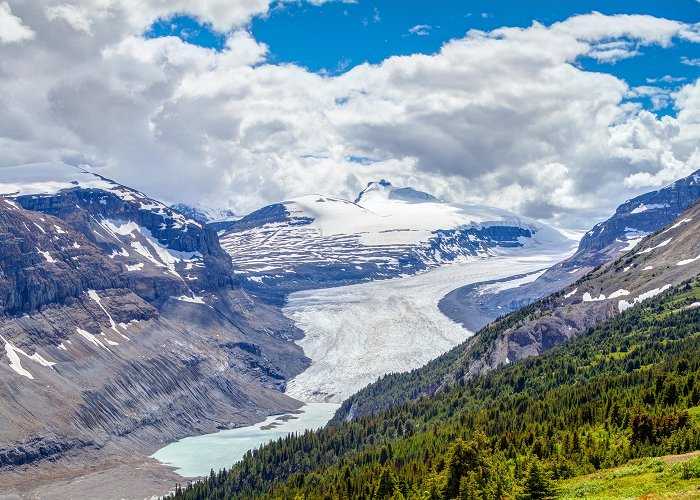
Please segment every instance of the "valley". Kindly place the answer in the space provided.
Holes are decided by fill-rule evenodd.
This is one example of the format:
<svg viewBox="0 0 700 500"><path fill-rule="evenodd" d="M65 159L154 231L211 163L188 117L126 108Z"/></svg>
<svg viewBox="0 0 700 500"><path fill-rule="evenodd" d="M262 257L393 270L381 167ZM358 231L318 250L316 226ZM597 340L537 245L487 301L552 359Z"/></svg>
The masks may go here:
<svg viewBox="0 0 700 500"><path fill-rule="evenodd" d="M178 473L186 477L206 476L211 469L227 468L247 451L292 432L317 429L328 422L344 400L365 386L388 373L411 371L461 343L473 333L451 320L438 310L438 303L446 293L461 286L497 280L502 289L519 286L534 279L550 266L566 257L571 253L544 253L537 255L498 255L487 260L479 259L456 262L412 276L339 287L304 291L293 293L283 311L304 333L304 337L296 342L311 360L311 366L289 381L285 394L306 404L289 421L269 429L264 428L278 417L273 416L264 422L247 427L207 435L190 437L167 446L152 456L167 465L176 465ZM509 279L514 274L529 273L526 278Z"/></svg>
<svg viewBox="0 0 700 500"><path fill-rule="evenodd" d="M459 344L474 333L451 320L439 310L438 303L449 292L462 286L498 280L503 289L520 286L526 279L510 277L529 272L529 280L535 280L539 273L568 256L571 252L563 253L520 255L514 253L452 263L412 276L371 282L341 287L296 292L291 295L284 311L305 334L297 343L311 360L311 366L288 382L286 394L303 401L327 401L340 403L363 387L388 373L409 371L421 366Z"/></svg>
<svg viewBox="0 0 700 500"><path fill-rule="evenodd" d="M700 496L700 1L446 2L371 0L0 0L0 500L659 500Z"/></svg>
<svg viewBox="0 0 700 500"><path fill-rule="evenodd" d="M63 496L89 490L95 497L124 483L131 463L138 471L139 489L121 489L124 496L165 493L173 484L250 459L250 451L282 437L358 419L434 395L446 384L458 384L543 352L696 275L698 249L694 237L698 208L684 209L698 197L696 175L656 192L654 201L675 200L672 204L630 200L599 230L590 231L576 250L573 234L490 207L446 204L427 194L381 181L369 184L354 203L317 194L264 208L244 218L229 217L218 235L205 221L193 220L136 191L82 169L62 165L44 164L6 170L0 178L5 205L0 205L0 220L7 235L5 315L0 324L8 362L0 374L13 382L0 391L4 398L33 395L5 411L9 419L0 472L17 495ZM62 409L43 437L41 426L28 425L27 414L42 411L48 421L55 407ZM25 274L38 281L31 294L21 291ZM59 405L36 406L59 397L69 398ZM39 385L45 381L58 387L58 394Z"/></svg>

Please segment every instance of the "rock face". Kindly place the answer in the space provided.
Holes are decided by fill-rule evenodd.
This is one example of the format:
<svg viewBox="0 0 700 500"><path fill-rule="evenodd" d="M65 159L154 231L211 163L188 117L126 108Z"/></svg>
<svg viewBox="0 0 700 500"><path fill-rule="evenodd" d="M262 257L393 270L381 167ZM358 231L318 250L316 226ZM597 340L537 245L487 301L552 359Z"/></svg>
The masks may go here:
<svg viewBox="0 0 700 500"><path fill-rule="evenodd" d="M108 190L78 187L55 193L17 196L13 199L24 208L60 218L87 238L121 267L127 280L138 294L150 302L160 303L172 296L189 295L221 288L234 289L239 286L234 274L230 258L221 248L215 231L204 224L194 221L139 193L120 186Z"/></svg>
<svg viewBox="0 0 700 500"><path fill-rule="evenodd" d="M428 194L408 188L397 188L384 180L368 184L354 202L322 195L310 195L265 207L232 224L221 236L223 246L233 258L245 289L273 302L282 303L288 293L299 290L352 284L369 280L390 278L410 274L462 258L485 257L508 250L530 247L569 246L569 241L558 232L538 222L504 211L488 207L445 203Z"/></svg>
<svg viewBox="0 0 700 500"><path fill-rule="evenodd" d="M482 293L473 286L453 291L441 303L441 309L453 319L464 324L468 329L477 330L489 322L504 314L518 309L569 285L599 266L613 260L632 248L645 236L655 232L674 221L685 210L700 198L700 170L659 190L641 195L620 205L613 216L595 226L584 235L575 254L547 271L534 282L515 288L495 293ZM454 303L459 303L463 307L455 308Z"/></svg>
<svg viewBox="0 0 700 500"><path fill-rule="evenodd" d="M63 165L38 165L0 171L0 264L0 421L0 475L20 473L28 463L40 467L58 460L75 468L78 475L83 463L105 461L127 454L149 454L169 442L185 436L260 421L273 412L296 409L300 404L282 393L288 380L309 365L300 348L290 341L301 334L276 308L256 302L239 287L230 257L222 250L215 231L137 192L90 173Z"/></svg>
<svg viewBox="0 0 700 500"><path fill-rule="evenodd" d="M685 178L681 179L662 189L644 194L626 202L618 207L615 213L610 219L598 224L590 231L585 234L580 243L578 253L589 252L595 256L598 252L618 243L627 246L628 242L641 239L640 237L654 232L665 226L674 220L688 207L700 198L700 170ZM606 259L602 257L596 260L594 256L589 263L594 265L603 263Z"/></svg>

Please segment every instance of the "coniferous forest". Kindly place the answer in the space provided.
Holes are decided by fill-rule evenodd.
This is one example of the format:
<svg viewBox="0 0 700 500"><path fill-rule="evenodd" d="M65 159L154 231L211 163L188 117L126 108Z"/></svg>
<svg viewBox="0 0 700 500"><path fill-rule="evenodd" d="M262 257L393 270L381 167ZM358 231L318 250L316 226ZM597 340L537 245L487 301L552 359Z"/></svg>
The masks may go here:
<svg viewBox="0 0 700 500"><path fill-rule="evenodd" d="M535 358L514 363L488 374L441 387L431 396L347 422L335 423L322 430L286 437L247 454L242 461L204 481L178 487L173 498L184 499L217 498L374 498L485 499L516 498L548 498L557 495L557 485L563 480L623 464L635 459L700 450L700 280L694 279L636 307ZM700 464L697 459L683 465L682 478L700 478ZM391 391L391 381L401 382L401 377L384 378L384 390Z"/></svg>

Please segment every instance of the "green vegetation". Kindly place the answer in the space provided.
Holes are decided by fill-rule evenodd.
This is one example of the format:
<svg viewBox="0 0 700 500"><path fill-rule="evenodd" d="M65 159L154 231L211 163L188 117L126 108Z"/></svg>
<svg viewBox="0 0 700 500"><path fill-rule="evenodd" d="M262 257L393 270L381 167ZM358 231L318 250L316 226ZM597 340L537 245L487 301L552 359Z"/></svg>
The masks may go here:
<svg viewBox="0 0 700 500"><path fill-rule="evenodd" d="M648 458L634 461L622 467L603 471L594 474L561 481L559 485L557 497L563 499L586 499L637 498L647 495L654 495L654 498L700 498L700 475L688 474L687 470L696 471L700 466L700 458L669 464L658 458Z"/></svg>
<svg viewBox="0 0 700 500"><path fill-rule="evenodd" d="M250 453L230 470L211 475L208 481L178 489L175 498L388 498L465 499L610 497L615 486L634 497L644 481L651 481L657 493L680 491L700 484L699 462L670 465L644 460L619 468L631 460L699 450L700 442L700 308L688 306L700 298L700 284L696 279L630 310L535 358L527 359L463 383L441 386L433 395L348 422L337 423L322 430L284 438Z"/></svg>

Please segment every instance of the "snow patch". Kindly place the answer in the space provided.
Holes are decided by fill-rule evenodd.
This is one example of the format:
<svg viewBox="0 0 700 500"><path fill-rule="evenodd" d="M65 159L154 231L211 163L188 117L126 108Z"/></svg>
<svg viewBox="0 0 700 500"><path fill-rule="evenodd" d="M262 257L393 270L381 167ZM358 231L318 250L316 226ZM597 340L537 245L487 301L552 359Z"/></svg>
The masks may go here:
<svg viewBox="0 0 700 500"><path fill-rule="evenodd" d="M596 298L593 298L589 292L585 292L582 298L583 302L590 302L601 301L606 300L606 296L603 294Z"/></svg>
<svg viewBox="0 0 700 500"><path fill-rule="evenodd" d="M618 306L619 312L622 312L646 300L662 293L672 287L671 283L658 288L649 291L642 294L630 301L620 300Z"/></svg>
<svg viewBox="0 0 700 500"><path fill-rule="evenodd" d="M644 212L648 210L651 210L663 208L668 208L671 206L667 204L652 204L646 205L642 203L630 213L635 214L636 214Z"/></svg>
<svg viewBox="0 0 700 500"><path fill-rule="evenodd" d="M578 289L579 288L575 288L575 289L565 295L564 298L569 298L573 296L577 293Z"/></svg>
<svg viewBox="0 0 700 500"><path fill-rule="evenodd" d="M663 234L669 231L677 228L681 226L682 224L687 223L692 221L692 218L684 218L675 224L671 226L662 232L661 234Z"/></svg>
<svg viewBox="0 0 700 500"><path fill-rule="evenodd" d="M48 251L44 251L40 250L37 246L37 251L41 254L42 254L46 261L50 263L53 263L57 262L53 258Z"/></svg>
<svg viewBox="0 0 700 500"><path fill-rule="evenodd" d="M21 375L30 379L34 379L33 375L27 370L22 367L20 358L15 347L9 343L10 342L5 341L5 350L10 362L9 364L10 368L20 375Z"/></svg>
<svg viewBox="0 0 700 500"><path fill-rule="evenodd" d="M649 253L654 250L660 248L667 246L672 240L674 238L672 237L653 247L651 247L639 252L640 254L644 254Z"/></svg>
<svg viewBox="0 0 700 500"><path fill-rule="evenodd" d="M125 265L128 271L139 271L143 269L144 265L144 263L140 262L139 263L132 265L127 264Z"/></svg>
<svg viewBox="0 0 700 500"><path fill-rule="evenodd" d="M623 296L626 296L630 295L630 292L626 290L622 289L620 289L610 294L609 299L612 299Z"/></svg>
<svg viewBox="0 0 700 500"><path fill-rule="evenodd" d="M122 248L121 251L113 250L109 257L113 259L117 256L128 257L129 257L129 253L125 250L127 249Z"/></svg>
<svg viewBox="0 0 700 500"><path fill-rule="evenodd" d="M117 333L123 336L123 334L118 330L117 325L110 314L103 305L100 298L98 294L95 290L89 290L87 293L92 300L98 304L98 305L107 316L110 322L111 328L113 330Z"/></svg>
<svg viewBox="0 0 700 500"><path fill-rule="evenodd" d="M53 367L56 363L48 360L42 356L37 352L31 355L27 354L24 350L18 348L11 342L6 340L4 337L0 336L0 339L5 342L5 350L10 362L9 366L12 370L21 375L30 379L34 379L32 374L22 366L21 361L20 354L42 366L48 367L53 369Z"/></svg>
<svg viewBox="0 0 700 500"><path fill-rule="evenodd" d="M76 328L78 334L80 335L89 342L98 347L105 349L109 351L109 348L102 343L97 337L84 330L80 328Z"/></svg>
<svg viewBox="0 0 700 500"><path fill-rule="evenodd" d="M675 265L679 266L682 266L690 264L699 260L700 260L700 255L697 257L685 260L680 261Z"/></svg>
<svg viewBox="0 0 700 500"><path fill-rule="evenodd" d="M205 304L204 298L200 296L191 296L181 295L183 296L176 297L176 300L193 303L200 304Z"/></svg>

